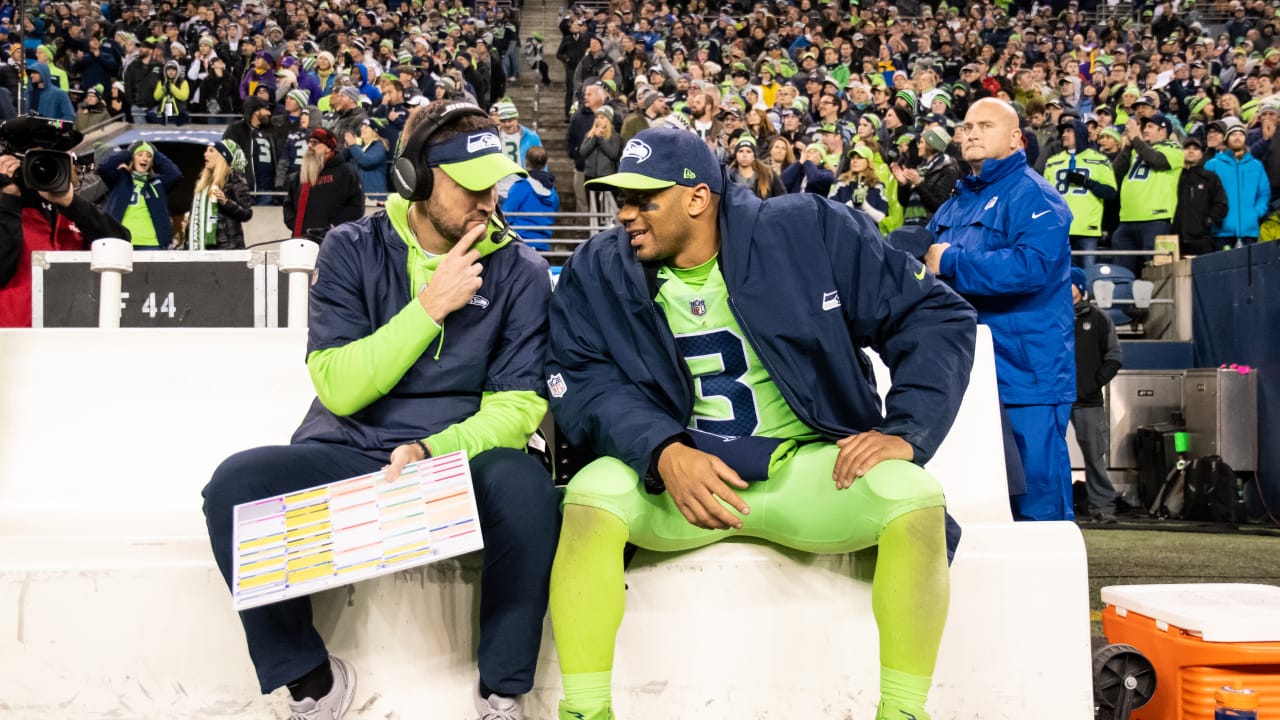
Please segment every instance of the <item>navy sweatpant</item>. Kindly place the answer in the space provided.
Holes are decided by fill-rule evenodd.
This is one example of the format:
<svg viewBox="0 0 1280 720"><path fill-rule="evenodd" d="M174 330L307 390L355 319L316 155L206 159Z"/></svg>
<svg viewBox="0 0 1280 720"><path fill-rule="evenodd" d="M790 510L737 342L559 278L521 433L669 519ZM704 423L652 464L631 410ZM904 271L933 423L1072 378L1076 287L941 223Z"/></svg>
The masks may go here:
<svg viewBox="0 0 1280 720"><path fill-rule="evenodd" d="M1074 516L1070 460L1067 447L1066 434L1071 408L1071 403L1053 405L1011 405L1005 406L1023 466L1026 485L1025 494L1011 498L1016 520L1072 520Z"/></svg>
<svg viewBox="0 0 1280 720"><path fill-rule="evenodd" d="M485 545L481 582L479 670L485 685L495 692L511 696L527 693L532 687L548 598L549 575L560 528L559 497L547 472L535 458L513 449L495 449L472 458L470 464ZM226 583L231 583L234 505L379 470L388 456L333 444L305 443L296 445L263 447L236 453L221 464L204 490L204 511L214 555ZM313 625L310 597L302 597L240 612L240 616L263 694L303 676L326 660L328 652Z"/></svg>

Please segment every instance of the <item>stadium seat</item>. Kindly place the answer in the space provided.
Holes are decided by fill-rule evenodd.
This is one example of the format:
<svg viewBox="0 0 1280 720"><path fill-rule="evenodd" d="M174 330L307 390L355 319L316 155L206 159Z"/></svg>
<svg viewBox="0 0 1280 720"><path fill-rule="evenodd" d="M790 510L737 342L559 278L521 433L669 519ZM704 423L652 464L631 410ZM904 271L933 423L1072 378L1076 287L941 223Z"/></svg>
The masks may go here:
<svg viewBox="0 0 1280 720"><path fill-rule="evenodd" d="M12 625L0 640L0 716L23 718L176 718L227 719L281 717L283 700L259 697L241 630L208 551L198 491L222 458L240 448L286 441L313 396L303 361L304 335L292 330L0 331L0 599ZM617 714L622 719L871 717L877 697L876 631L869 602L874 553L809 557L759 543L728 542L671 558L639 553L628 574L628 613L622 629L615 677ZM936 719L1006 717L1081 720L1092 715L1086 562L1082 537L1072 523L1012 523L1005 491L991 339L984 329L970 388L955 427L928 468L941 480L965 533L954 566L951 610L930 705ZM470 718L479 559L470 555L318 595L315 620L334 652L354 661L359 673L355 718ZM549 622L536 685L526 704L526 718L551 719L561 690ZM886 370L878 366L882 392L888 387Z"/></svg>

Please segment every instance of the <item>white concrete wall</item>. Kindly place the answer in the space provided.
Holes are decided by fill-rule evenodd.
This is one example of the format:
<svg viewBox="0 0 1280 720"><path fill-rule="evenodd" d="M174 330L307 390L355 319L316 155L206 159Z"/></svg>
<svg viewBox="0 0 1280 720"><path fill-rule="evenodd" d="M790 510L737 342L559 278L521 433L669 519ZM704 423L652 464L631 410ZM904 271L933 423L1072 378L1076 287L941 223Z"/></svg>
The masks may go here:
<svg viewBox="0 0 1280 720"><path fill-rule="evenodd" d="M286 441L311 399L302 332L281 330L0 331L0 616L11 620L0 637L0 718L284 718L283 700L258 696L237 618L207 548L198 492L222 457L245 447ZM729 542L673 557L640 553L628 574L628 612L621 634L615 681L618 718L870 718L877 696L876 632L870 609L871 552L852 556L806 556L755 543ZM942 481L965 534L953 571L952 607L930 705L934 718L1083 719L1091 716L1087 582L1083 541L1071 523L1013 524L1005 495L990 338L983 333L974 378L957 423L929 468ZM317 623L333 651L355 661L360 672L354 718L470 718L478 558L473 556L365 582L318 596ZM525 705L530 720L553 717L560 685L548 623L537 686Z"/></svg>

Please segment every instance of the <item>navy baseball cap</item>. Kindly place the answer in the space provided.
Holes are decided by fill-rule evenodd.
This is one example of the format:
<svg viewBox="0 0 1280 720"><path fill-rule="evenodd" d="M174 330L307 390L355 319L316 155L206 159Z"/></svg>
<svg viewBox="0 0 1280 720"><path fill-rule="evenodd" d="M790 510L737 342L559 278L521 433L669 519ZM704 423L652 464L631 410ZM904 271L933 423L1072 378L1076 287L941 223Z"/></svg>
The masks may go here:
<svg viewBox="0 0 1280 720"><path fill-rule="evenodd" d="M626 190L659 190L678 185L690 187L705 183L713 193L721 194L723 190L723 178L719 164L711 150L701 138L687 130L662 127L644 129L626 143L622 151L617 173L588 181L586 185L596 187L609 187Z"/></svg>
<svg viewBox="0 0 1280 720"><path fill-rule="evenodd" d="M1156 114L1141 121L1140 125L1154 124L1169 132L1172 128L1172 124L1168 117L1162 114Z"/></svg>

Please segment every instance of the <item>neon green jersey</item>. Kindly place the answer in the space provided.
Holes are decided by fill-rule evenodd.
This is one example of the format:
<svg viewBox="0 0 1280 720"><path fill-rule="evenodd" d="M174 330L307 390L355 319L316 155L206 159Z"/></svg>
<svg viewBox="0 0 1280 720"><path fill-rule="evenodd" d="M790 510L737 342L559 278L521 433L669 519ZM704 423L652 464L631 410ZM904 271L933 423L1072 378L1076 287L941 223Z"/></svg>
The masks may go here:
<svg viewBox="0 0 1280 720"><path fill-rule="evenodd" d="M1102 153L1092 149L1079 153L1061 152L1048 159L1045 166L1044 176L1064 198L1073 215L1073 220L1069 232L1071 236L1099 237L1103 234L1102 221L1104 201L1084 187L1067 183L1070 172L1082 173L1088 181L1094 181L1114 189L1116 185L1114 174L1109 161Z"/></svg>
<svg viewBox="0 0 1280 720"><path fill-rule="evenodd" d="M1171 169L1164 171L1155 170L1144 162L1136 150L1132 150L1131 165L1123 180L1120 191L1120 222L1141 222L1155 220L1172 220L1176 206L1178 181L1184 164L1183 152L1177 143L1166 140L1151 146L1167 159Z"/></svg>
<svg viewBox="0 0 1280 720"><path fill-rule="evenodd" d="M153 220L143 195L146 185L146 181L135 178L131 180L134 184L134 189L122 219L121 224L130 231L132 245L140 247L156 247L162 244L157 236Z"/></svg>
<svg viewBox="0 0 1280 720"><path fill-rule="evenodd" d="M663 309L681 355L694 379L695 399L691 428L726 436L758 436L791 439L811 439L819 437L795 416L749 343L729 308L729 295L715 257L699 267L684 270L663 267L658 274L660 288L656 300Z"/></svg>

